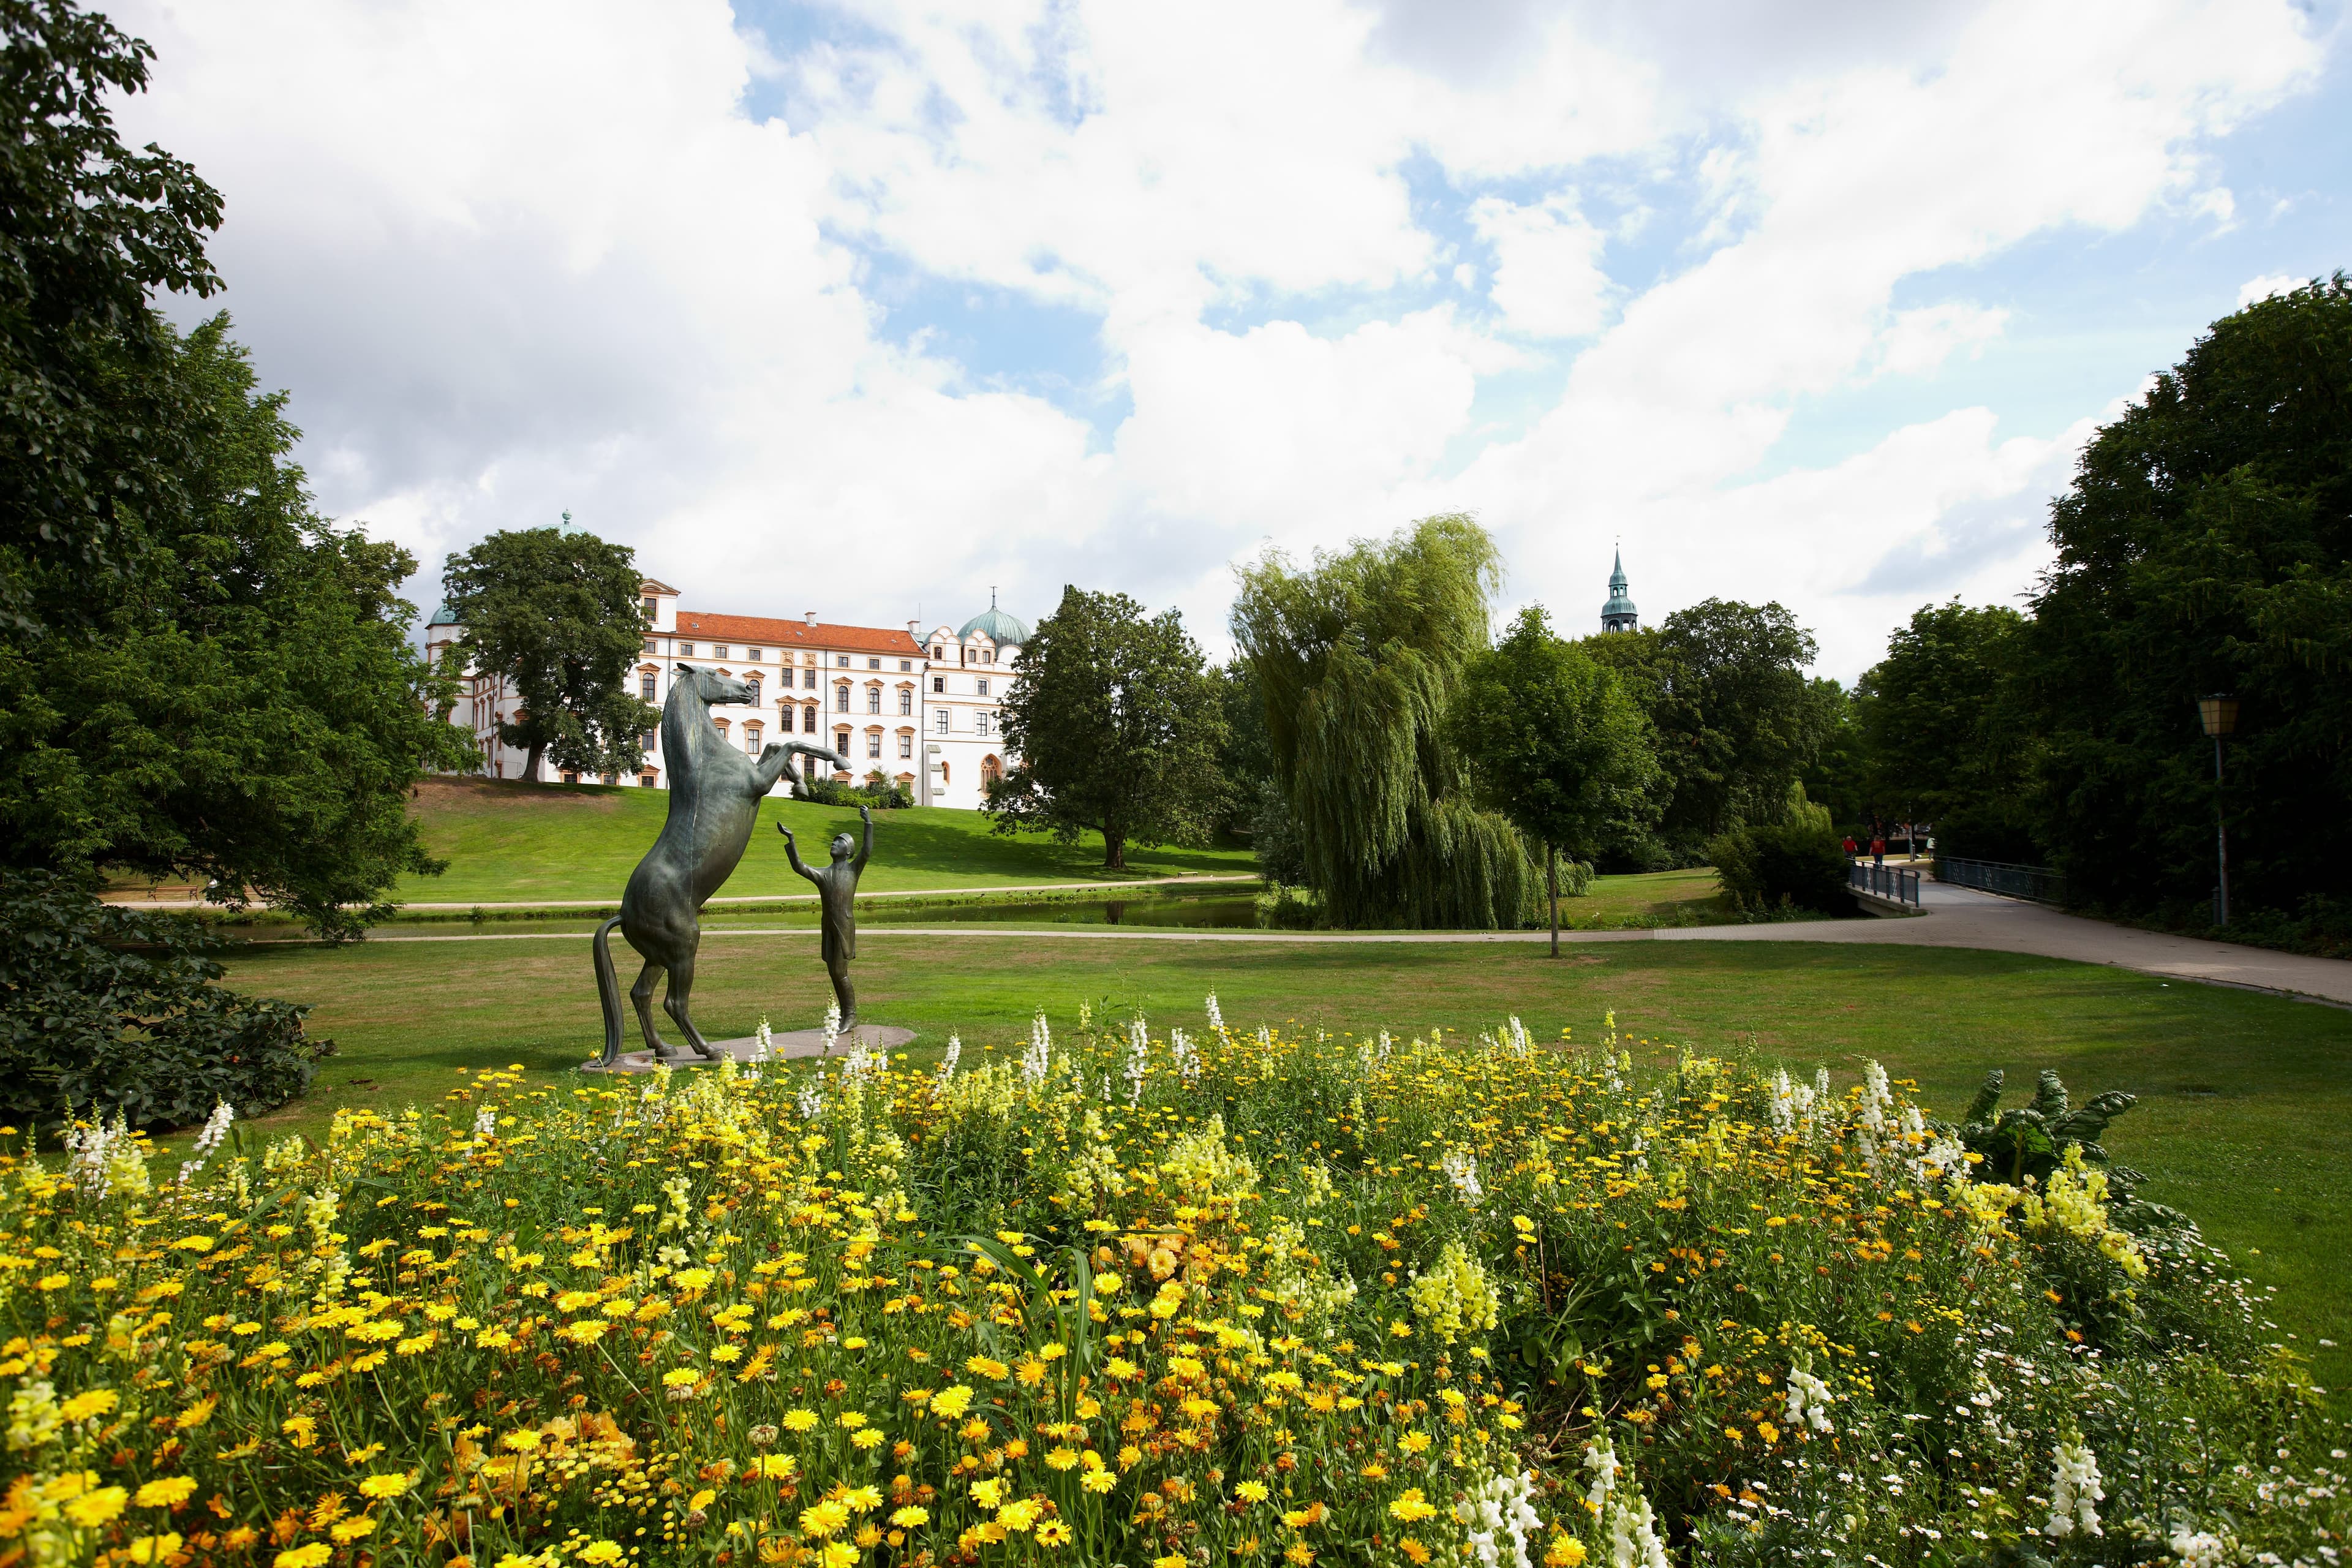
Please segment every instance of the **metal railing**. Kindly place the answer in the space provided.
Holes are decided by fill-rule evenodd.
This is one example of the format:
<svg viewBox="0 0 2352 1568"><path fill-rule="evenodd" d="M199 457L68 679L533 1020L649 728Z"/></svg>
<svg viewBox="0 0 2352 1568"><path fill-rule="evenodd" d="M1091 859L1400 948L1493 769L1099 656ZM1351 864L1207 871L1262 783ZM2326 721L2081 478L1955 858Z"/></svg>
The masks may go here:
<svg viewBox="0 0 2352 1568"><path fill-rule="evenodd" d="M1920 877L1918 872L1856 861L1849 865L1849 884L1852 889L1916 908L1920 906Z"/></svg>
<svg viewBox="0 0 2352 1568"><path fill-rule="evenodd" d="M2018 899L2053 904L2063 904L2065 889L2063 874L2046 868L1949 858L1938 858L1936 872L1940 881Z"/></svg>

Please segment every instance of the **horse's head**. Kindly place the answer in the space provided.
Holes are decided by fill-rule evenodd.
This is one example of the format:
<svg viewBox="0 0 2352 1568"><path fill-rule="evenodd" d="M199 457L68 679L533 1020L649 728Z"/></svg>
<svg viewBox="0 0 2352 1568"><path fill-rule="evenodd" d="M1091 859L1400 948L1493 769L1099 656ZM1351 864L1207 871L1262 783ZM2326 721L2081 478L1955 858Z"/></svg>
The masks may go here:
<svg viewBox="0 0 2352 1568"><path fill-rule="evenodd" d="M706 707L717 704L750 704L753 700L751 689L745 680L705 668L680 664L677 666L677 684L688 686L694 694Z"/></svg>

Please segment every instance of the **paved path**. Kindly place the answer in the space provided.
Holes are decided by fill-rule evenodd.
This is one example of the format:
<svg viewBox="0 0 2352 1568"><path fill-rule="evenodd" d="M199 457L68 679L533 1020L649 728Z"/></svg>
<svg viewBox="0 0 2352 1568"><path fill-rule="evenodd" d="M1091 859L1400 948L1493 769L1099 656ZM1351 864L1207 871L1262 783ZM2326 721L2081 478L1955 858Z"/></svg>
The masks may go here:
<svg viewBox="0 0 2352 1568"><path fill-rule="evenodd" d="M860 890L859 900L1070 891L1096 891L1114 900L1126 889L1175 885L1256 882L1255 872L1192 874L1104 881ZM600 900L541 900L496 902L404 902L399 907L411 910L617 909L618 894ZM198 910L220 908L195 899L150 900L138 893L118 889L102 894L102 901L154 910ZM704 906L814 902L818 894L776 893L715 897Z"/></svg>

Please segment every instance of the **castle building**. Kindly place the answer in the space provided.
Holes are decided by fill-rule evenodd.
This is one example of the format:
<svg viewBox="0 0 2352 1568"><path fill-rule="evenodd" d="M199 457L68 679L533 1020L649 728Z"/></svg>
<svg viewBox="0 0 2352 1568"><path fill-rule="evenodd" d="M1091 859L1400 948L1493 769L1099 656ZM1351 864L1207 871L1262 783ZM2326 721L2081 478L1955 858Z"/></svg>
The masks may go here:
<svg viewBox="0 0 2352 1568"><path fill-rule="evenodd" d="M814 611L793 619L681 610L677 589L647 578L640 584L646 637L635 676L640 699L659 708L683 664L743 679L751 690L748 703L713 706L712 719L722 735L754 757L772 741L799 740L827 746L851 759L851 770L832 774L839 783L898 783L909 790L918 804L975 809L985 804L985 784L1001 777L1014 760L1002 741L1001 705L1027 626L993 605L959 627L939 625L926 636L917 620L899 629L821 622ZM503 677L470 670L452 721L470 728L487 776L520 778L528 755L499 742L497 727L519 712L520 700ZM643 759L633 781L645 787L666 787L667 771L657 729L642 736ZM436 660L464 634L444 605L425 629L427 657ZM565 773L563 783L626 783Z"/></svg>
<svg viewBox="0 0 2352 1568"><path fill-rule="evenodd" d="M1601 612L1601 629L1605 633L1630 632L1638 629L1638 611L1628 595L1628 582L1622 564L1622 549L1616 553L1609 584L1609 595Z"/></svg>

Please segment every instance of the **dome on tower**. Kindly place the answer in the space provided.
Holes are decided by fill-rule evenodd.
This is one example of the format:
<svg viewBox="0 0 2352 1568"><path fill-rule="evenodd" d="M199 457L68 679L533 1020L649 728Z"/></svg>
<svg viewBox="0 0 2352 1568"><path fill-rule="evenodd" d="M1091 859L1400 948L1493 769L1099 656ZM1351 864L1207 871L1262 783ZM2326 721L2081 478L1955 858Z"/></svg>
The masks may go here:
<svg viewBox="0 0 2352 1568"><path fill-rule="evenodd" d="M1030 636L1030 628L1019 619L997 607L992 589L990 608L971 618L959 629L958 637L967 637L977 632L983 633L998 645L1025 645Z"/></svg>
<svg viewBox="0 0 2352 1568"><path fill-rule="evenodd" d="M1601 625L1605 632L1631 631L1638 628L1638 612L1629 595L1629 584L1622 564L1622 551L1612 563L1612 571L1609 583L1610 595L1601 610Z"/></svg>

